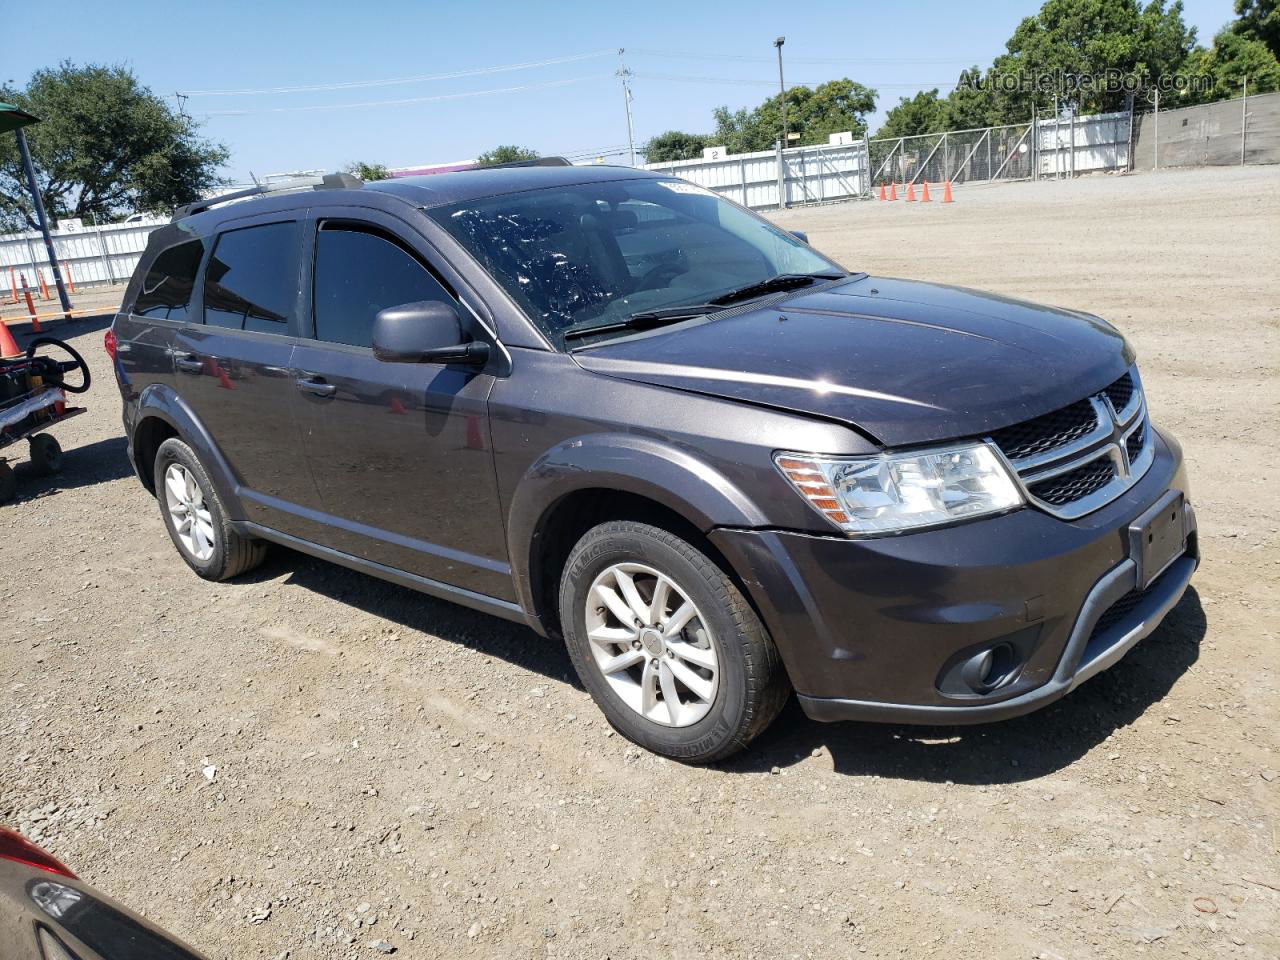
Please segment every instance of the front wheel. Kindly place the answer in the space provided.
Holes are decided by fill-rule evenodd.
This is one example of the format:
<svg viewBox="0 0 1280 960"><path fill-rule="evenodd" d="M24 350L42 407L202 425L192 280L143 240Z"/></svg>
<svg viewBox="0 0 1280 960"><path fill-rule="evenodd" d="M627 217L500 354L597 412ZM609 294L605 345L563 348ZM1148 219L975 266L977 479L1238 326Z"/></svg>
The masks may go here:
<svg viewBox="0 0 1280 960"><path fill-rule="evenodd" d="M657 753L693 764L719 761L742 749L769 725L784 705L790 690L775 647L746 598L724 571L694 546L668 531L638 522L612 521L590 529L573 549L561 580L560 617L570 656L581 680L613 726L627 738Z"/></svg>

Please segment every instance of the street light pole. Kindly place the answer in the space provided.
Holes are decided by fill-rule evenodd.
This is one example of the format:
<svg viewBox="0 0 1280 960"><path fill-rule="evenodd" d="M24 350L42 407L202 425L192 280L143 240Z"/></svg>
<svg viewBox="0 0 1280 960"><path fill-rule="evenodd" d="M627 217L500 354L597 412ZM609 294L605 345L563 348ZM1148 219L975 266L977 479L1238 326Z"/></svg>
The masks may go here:
<svg viewBox="0 0 1280 960"><path fill-rule="evenodd" d="M788 145L788 139L787 106L785 96L786 91L783 71L782 48L785 42L785 36L778 36L773 43L777 51L782 121L782 144L784 148Z"/></svg>

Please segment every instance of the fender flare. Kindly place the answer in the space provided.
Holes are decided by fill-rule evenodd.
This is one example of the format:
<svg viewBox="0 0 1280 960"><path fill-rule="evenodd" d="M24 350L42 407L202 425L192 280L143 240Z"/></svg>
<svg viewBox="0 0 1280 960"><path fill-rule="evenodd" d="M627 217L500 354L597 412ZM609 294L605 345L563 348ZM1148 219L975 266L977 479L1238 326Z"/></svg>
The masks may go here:
<svg viewBox="0 0 1280 960"><path fill-rule="evenodd" d="M507 540L517 598L533 622L537 620L538 606L533 587L533 559L537 552L539 532L547 515L564 497L581 490L602 489L630 493L649 499L674 512L706 534L716 527L759 527L768 525L764 513L727 476L685 448L639 435L611 432L570 438L549 450L531 464L515 488L508 511Z"/></svg>
<svg viewBox="0 0 1280 960"><path fill-rule="evenodd" d="M209 477L231 520L246 520L239 496L239 484L230 465L221 453L204 424L186 402L169 386L162 384L151 384L140 395L129 441L131 452L135 447L134 441L146 419L154 418L164 421L193 449Z"/></svg>

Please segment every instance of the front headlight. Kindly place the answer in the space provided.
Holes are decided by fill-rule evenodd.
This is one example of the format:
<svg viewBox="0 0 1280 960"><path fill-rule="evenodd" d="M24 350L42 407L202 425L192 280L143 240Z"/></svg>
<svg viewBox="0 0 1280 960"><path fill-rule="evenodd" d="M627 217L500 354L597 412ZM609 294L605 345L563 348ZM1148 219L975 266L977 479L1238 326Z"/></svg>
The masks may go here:
<svg viewBox="0 0 1280 960"><path fill-rule="evenodd" d="M1023 504L1023 497L1003 463L989 445L978 443L934 449L851 458L823 457L800 453L777 453L773 460L806 501L848 534L887 534L1005 511Z"/></svg>

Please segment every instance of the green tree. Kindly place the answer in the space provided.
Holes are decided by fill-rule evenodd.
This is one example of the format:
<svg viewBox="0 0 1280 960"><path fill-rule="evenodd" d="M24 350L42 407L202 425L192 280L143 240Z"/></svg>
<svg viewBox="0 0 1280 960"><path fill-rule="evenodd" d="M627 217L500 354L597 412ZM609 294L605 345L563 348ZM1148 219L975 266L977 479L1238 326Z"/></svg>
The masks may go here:
<svg viewBox="0 0 1280 960"><path fill-rule="evenodd" d="M365 182L374 182L391 178L391 173L385 165L360 161L354 161L344 168L345 172L353 174Z"/></svg>
<svg viewBox="0 0 1280 960"><path fill-rule="evenodd" d="M1262 93L1280 90L1280 61L1262 40L1239 33L1228 27L1217 34L1211 49L1197 49L1188 60L1186 70L1189 74L1209 76L1213 82L1211 90L1189 93L1186 102L1206 102L1240 96L1247 76L1249 93Z"/></svg>
<svg viewBox="0 0 1280 960"><path fill-rule="evenodd" d="M1103 77L1111 70L1146 81L1179 70L1195 46L1195 29L1184 24L1180 0L1166 6L1165 0L1151 0L1144 9L1134 0L1047 0L1036 15L1023 19L1006 45L1008 52L996 58L994 69L1003 74L1051 78L1050 82L1038 90L999 91L999 112L1004 123L1029 119L1035 106L1043 107L1056 93L1061 101L1074 105L1081 114L1122 110L1127 103L1124 90L1107 91L1100 83L1088 88L1074 86L1070 77Z"/></svg>
<svg viewBox="0 0 1280 960"><path fill-rule="evenodd" d="M845 78L827 82L813 89L802 86L791 87L786 92L788 132L800 135L790 140L791 145L807 145L826 142L830 134L849 130L858 138L867 130L865 116L875 110L876 91ZM782 97L779 93L753 109L732 111L723 106L713 112L717 130L711 140L727 147L732 154L771 149L782 136Z"/></svg>
<svg viewBox="0 0 1280 960"><path fill-rule="evenodd" d="M902 97L897 105L888 111L884 123L876 134L876 138L897 138L937 132L947 129L950 120L946 99L940 97L938 88L927 91L922 91L910 98Z"/></svg>
<svg viewBox="0 0 1280 960"><path fill-rule="evenodd" d="M699 158L704 148L712 145L709 136L672 130L652 137L641 151L648 163L669 162Z"/></svg>
<svg viewBox="0 0 1280 960"><path fill-rule="evenodd" d="M44 204L52 218L89 216L111 219L136 210L160 212L193 201L225 182L218 172L229 156L225 147L199 137L197 124L152 93L126 67L97 65L77 66L65 61L57 67L35 71L26 87L0 86L0 98L41 118L43 122L25 128ZM0 221L11 227L35 227L35 221L14 136L0 137Z"/></svg>
<svg viewBox="0 0 1280 960"><path fill-rule="evenodd" d="M1280 59L1280 9L1275 0L1235 0L1234 9L1238 19L1231 26L1232 31L1246 39L1258 40L1265 44L1276 59Z"/></svg>
<svg viewBox="0 0 1280 960"><path fill-rule="evenodd" d="M528 161L538 159L540 155L535 150L515 145L500 145L480 155L477 159L477 163L482 166Z"/></svg>

